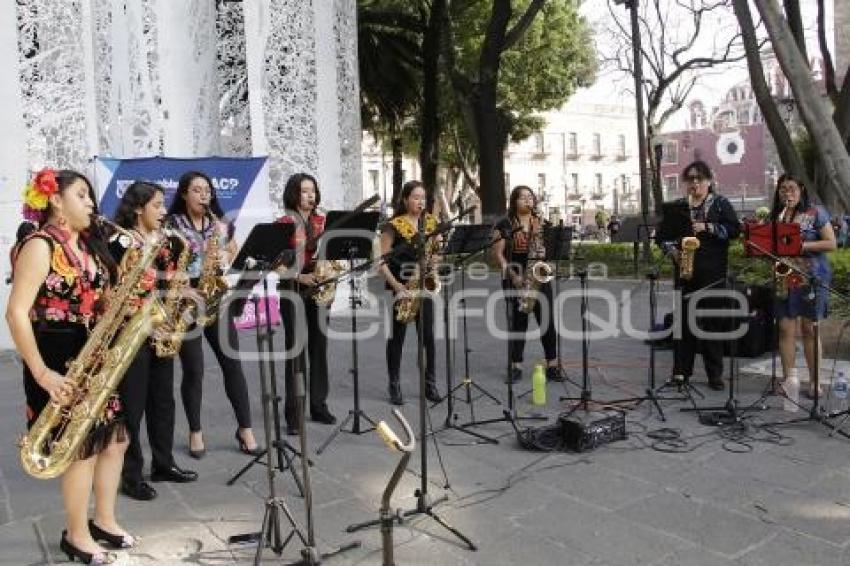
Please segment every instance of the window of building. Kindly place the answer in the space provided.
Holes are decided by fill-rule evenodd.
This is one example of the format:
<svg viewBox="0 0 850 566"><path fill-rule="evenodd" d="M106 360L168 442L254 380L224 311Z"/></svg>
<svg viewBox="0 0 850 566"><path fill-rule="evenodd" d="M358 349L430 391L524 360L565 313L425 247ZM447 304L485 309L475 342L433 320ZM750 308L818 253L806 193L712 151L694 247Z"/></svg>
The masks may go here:
<svg viewBox="0 0 850 566"><path fill-rule="evenodd" d="M377 193L380 191L379 180L379 174L380 172L376 169L370 169L368 172L371 187L373 192Z"/></svg>
<svg viewBox="0 0 850 566"><path fill-rule="evenodd" d="M538 189L542 191L546 188L546 175L542 173L541 173L537 175L538 183Z"/></svg>
<svg viewBox="0 0 850 566"><path fill-rule="evenodd" d="M678 142L675 140L671 140L664 143L662 162L665 164L670 164L674 165L678 163Z"/></svg>
<svg viewBox="0 0 850 566"><path fill-rule="evenodd" d="M737 121L738 125L745 125L749 124L748 110L744 108L740 108L737 112Z"/></svg>
<svg viewBox="0 0 850 566"><path fill-rule="evenodd" d="M678 175L670 175L664 177L664 194L665 198L668 198L678 194Z"/></svg>
<svg viewBox="0 0 850 566"><path fill-rule="evenodd" d="M626 140L625 135L621 134L618 137L618 156L622 159L626 159Z"/></svg>
<svg viewBox="0 0 850 566"><path fill-rule="evenodd" d="M599 194L600 193L602 192L603 184L603 177L601 173L597 173L596 175L595 173L595 193Z"/></svg>
<svg viewBox="0 0 850 566"><path fill-rule="evenodd" d="M571 155L577 155L578 153L577 132L570 132L568 135L568 153Z"/></svg>
<svg viewBox="0 0 850 566"><path fill-rule="evenodd" d="M511 177L509 173L505 173L504 178L505 190L508 195L512 189L511 184Z"/></svg>
<svg viewBox="0 0 850 566"><path fill-rule="evenodd" d="M593 148L592 146L593 155L597 157L601 156L601 135L598 133L594 133L593 136Z"/></svg>
<svg viewBox="0 0 850 566"><path fill-rule="evenodd" d="M544 153L545 149L545 140L543 132L538 132L534 134L534 145L536 153Z"/></svg>

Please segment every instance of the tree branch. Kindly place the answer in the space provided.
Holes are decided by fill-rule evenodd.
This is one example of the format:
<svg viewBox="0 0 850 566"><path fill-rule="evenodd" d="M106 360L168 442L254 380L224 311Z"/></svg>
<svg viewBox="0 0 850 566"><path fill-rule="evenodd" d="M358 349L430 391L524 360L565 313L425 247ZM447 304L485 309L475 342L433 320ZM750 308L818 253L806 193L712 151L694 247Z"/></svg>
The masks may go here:
<svg viewBox="0 0 850 566"><path fill-rule="evenodd" d="M533 0L525 12L517 22L512 29L507 32L502 47L502 51L506 51L512 48L523 36L535 18L537 14L542 8L546 0Z"/></svg>
<svg viewBox="0 0 850 566"><path fill-rule="evenodd" d="M826 32L824 0L817 0L818 10L817 21L818 31L817 29L818 40L824 67L824 80L827 94L833 101L837 103L838 91L835 74L835 69L832 57L828 47Z"/></svg>

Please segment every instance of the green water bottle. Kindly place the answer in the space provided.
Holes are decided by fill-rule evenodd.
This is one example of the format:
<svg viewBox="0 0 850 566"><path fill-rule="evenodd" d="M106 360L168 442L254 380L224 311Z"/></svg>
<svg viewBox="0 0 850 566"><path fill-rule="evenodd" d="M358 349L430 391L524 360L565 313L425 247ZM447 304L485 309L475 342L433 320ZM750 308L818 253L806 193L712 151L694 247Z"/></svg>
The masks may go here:
<svg viewBox="0 0 850 566"><path fill-rule="evenodd" d="M537 364L532 375L532 402L534 405L541 406L546 404L546 373L543 364Z"/></svg>

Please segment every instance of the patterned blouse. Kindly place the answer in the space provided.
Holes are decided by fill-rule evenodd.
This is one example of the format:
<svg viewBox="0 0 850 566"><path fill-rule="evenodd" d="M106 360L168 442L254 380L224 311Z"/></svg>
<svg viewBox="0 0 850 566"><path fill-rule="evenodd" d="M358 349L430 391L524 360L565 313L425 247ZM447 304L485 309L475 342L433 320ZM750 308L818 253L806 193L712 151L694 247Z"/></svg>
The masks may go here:
<svg viewBox="0 0 850 566"><path fill-rule="evenodd" d="M185 214L179 214L171 217L171 223L189 241L190 251L190 258L187 265L187 273L190 279L197 280L201 275L203 269L204 255L207 243L216 229L219 234L219 249L223 249L229 241L230 226L220 221L212 223L205 219L202 230L196 229L191 220Z"/></svg>
<svg viewBox="0 0 850 566"><path fill-rule="evenodd" d="M135 294L127 299L131 303L128 315L132 316L144 303L155 288L166 289L171 278L174 274L176 263L176 256L180 250L179 245L175 239L170 238L167 244L161 248L153 265L147 269ZM119 265L129 249L141 249L144 245L139 236L133 237L123 234L115 234L110 238L109 249L112 256Z"/></svg>
<svg viewBox="0 0 850 566"><path fill-rule="evenodd" d="M91 328L96 322L101 310L101 300L104 292L109 283L109 272L96 256L85 249L82 239L79 244L86 253L82 261L69 247L65 236L60 230L51 226L46 227L28 236L25 242L33 238L41 238L49 243L51 250L51 263L49 272L37 295L29 314L32 322L55 322L78 323Z"/></svg>

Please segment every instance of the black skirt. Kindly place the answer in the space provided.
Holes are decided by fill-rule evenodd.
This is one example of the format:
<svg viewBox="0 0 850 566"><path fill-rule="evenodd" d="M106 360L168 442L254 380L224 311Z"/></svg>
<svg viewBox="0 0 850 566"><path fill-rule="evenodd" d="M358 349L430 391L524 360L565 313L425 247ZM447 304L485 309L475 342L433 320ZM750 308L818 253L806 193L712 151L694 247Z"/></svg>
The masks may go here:
<svg viewBox="0 0 850 566"><path fill-rule="evenodd" d="M35 323L33 329L39 351L45 363L52 371L65 375L68 363L74 359L84 346L88 337L88 333L84 325L61 323ZM77 459L86 459L101 452L109 443L113 437L120 442L126 439L126 431L123 421L123 410L120 398L116 392L108 402L101 417L92 428L80 449ZM24 364L23 382L26 399L27 429L31 428L50 399L49 395L36 381L28 367Z"/></svg>

